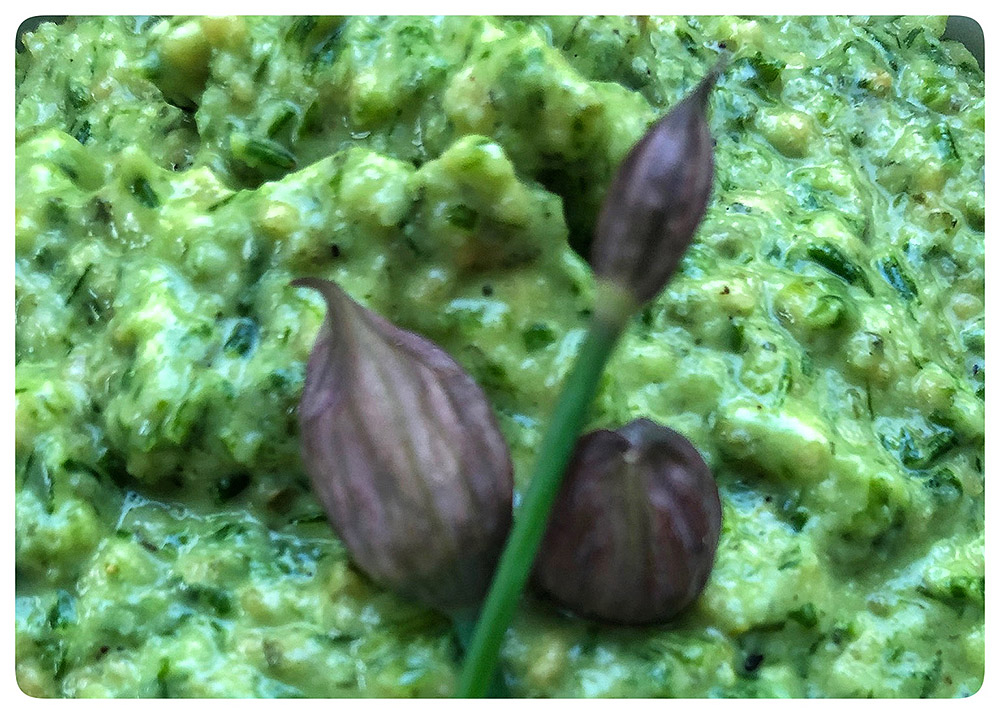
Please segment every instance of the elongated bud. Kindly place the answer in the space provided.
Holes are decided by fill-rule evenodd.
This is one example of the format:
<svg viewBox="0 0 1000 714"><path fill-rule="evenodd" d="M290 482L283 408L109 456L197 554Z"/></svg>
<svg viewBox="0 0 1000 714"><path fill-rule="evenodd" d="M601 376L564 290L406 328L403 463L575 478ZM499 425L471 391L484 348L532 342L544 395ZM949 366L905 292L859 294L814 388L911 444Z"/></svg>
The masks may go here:
<svg viewBox="0 0 1000 714"><path fill-rule="evenodd" d="M510 455L485 395L471 377L444 351L421 336L399 328L353 301L343 290L329 281L307 278L293 281L292 285L317 289L325 299L329 310L308 362L304 392L299 407L303 463L331 522L356 564L376 582L445 612L476 606L485 594L511 524L513 479Z"/></svg>
<svg viewBox="0 0 1000 714"><path fill-rule="evenodd" d="M561 603L580 614L618 623L645 624L666 621L692 603L704 588L711 571L721 530L721 507L717 488L709 469L693 445L677 432L646 419L637 419L617 431L597 430L580 438L558 496L535 566L534 577L539 587Z"/></svg>
<svg viewBox="0 0 1000 714"><path fill-rule="evenodd" d="M591 263L596 274L625 290L641 305L656 296L667 283L688 247L705 212L711 191L714 167L713 142L705 116L708 95L721 69L721 64L714 67L695 89L646 132L622 162L603 201L592 247Z"/></svg>

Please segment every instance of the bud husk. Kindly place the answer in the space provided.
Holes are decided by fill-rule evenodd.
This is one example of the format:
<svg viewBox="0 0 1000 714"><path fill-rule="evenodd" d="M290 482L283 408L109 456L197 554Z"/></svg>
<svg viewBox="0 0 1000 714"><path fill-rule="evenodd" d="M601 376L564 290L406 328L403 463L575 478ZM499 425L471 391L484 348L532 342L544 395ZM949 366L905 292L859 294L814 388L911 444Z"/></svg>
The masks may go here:
<svg viewBox="0 0 1000 714"><path fill-rule="evenodd" d="M355 302L333 282L305 277L291 284L316 289L325 298L328 310L308 363L305 386L299 407L303 463L330 521L359 568L380 584L449 614L475 607L484 596L511 524L513 483L511 458L487 399L477 384L446 352L423 337L401 329Z"/></svg>
<svg viewBox="0 0 1000 714"><path fill-rule="evenodd" d="M596 275L630 292L640 306L659 294L675 271L706 210L711 191L714 167L714 146L705 115L708 95L721 69L721 63L712 69L695 89L649 129L623 160L605 196L598 219L591 255L591 262Z"/></svg>
<svg viewBox="0 0 1000 714"><path fill-rule="evenodd" d="M580 438L567 471L534 566L535 583L557 601L581 615L622 624L649 624L667 621L692 603L698 596L709 579L721 530L721 506L715 481L696 448L681 434L647 419L638 419L615 431L599 429Z"/></svg>

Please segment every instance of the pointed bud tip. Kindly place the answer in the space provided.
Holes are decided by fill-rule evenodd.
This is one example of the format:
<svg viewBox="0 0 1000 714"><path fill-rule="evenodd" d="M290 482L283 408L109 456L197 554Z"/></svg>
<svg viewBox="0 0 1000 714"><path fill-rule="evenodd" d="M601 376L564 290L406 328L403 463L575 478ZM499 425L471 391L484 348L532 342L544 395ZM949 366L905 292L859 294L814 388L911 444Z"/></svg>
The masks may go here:
<svg viewBox="0 0 1000 714"><path fill-rule="evenodd" d="M290 286L297 288L306 288L316 290L325 296L331 292L341 292L341 289L334 282L320 278L308 276L296 278L290 281Z"/></svg>
<svg viewBox="0 0 1000 714"><path fill-rule="evenodd" d="M701 108L705 108L710 94L722 73L728 64L729 57L728 52L724 51L713 66L705 75L689 96L692 100L697 102Z"/></svg>
<svg viewBox="0 0 1000 714"><path fill-rule="evenodd" d="M293 287L316 290L323 298L329 311L334 314L343 314L342 310L347 306L355 306L362 307L357 303L335 282L321 278L308 276L293 279L289 284Z"/></svg>

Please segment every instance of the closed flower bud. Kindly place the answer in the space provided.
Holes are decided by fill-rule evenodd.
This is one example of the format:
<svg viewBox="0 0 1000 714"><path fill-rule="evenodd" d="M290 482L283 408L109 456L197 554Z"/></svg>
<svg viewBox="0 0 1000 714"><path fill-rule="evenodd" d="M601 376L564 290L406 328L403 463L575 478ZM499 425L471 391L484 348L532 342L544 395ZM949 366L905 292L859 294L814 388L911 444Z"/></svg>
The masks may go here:
<svg viewBox="0 0 1000 714"><path fill-rule="evenodd" d="M698 87L648 130L622 162L605 196L595 232L591 260L595 273L623 289L640 304L644 304L660 292L676 269L705 212L711 190L714 169L713 142L705 117L707 98L720 70L718 65L703 80Z"/></svg>
<svg viewBox="0 0 1000 714"><path fill-rule="evenodd" d="M399 328L353 301L343 290L329 281L307 278L294 281L293 286L315 288L326 300L328 312L308 362L304 391L299 407L303 463L330 521L359 568L380 584L447 613L477 605L487 590L511 523L513 482L510 455L485 395L471 377L444 351L421 336Z"/></svg>
<svg viewBox="0 0 1000 714"><path fill-rule="evenodd" d="M535 566L535 583L560 603L582 615L624 624L646 624L666 621L692 603L704 588L712 568L721 528L721 507L717 487L705 462L691 443L675 431L646 419L638 419L616 431L597 430L580 438L559 492Z"/></svg>

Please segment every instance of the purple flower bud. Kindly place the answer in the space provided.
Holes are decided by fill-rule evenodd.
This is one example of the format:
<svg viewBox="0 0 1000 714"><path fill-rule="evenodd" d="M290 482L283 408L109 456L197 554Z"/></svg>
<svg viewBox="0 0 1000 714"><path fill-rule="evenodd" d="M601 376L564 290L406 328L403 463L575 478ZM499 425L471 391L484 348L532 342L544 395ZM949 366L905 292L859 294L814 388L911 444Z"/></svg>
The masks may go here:
<svg viewBox="0 0 1000 714"><path fill-rule="evenodd" d="M717 65L690 94L653 125L631 150L621 164L606 194L598 220L592 249L591 262L596 274L625 290L640 304L646 303L663 289L686 251L705 212L711 191L714 166L714 147L705 115L708 96L722 65Z"/></svg>
<svg viewBox="0 0 1000 714"><path fill-rule="evenodd" d="M471 377L443 350L421 336L401 329L358 304L333 282L305 277L291 284L318 290L326 300L328 312L308 362L304 392L299 407L303 463L331 523L360 569L382 585L446 612L477 605L486 592L511 524L513 482L510 455L485 395Z"/></svg>
<svg viewBox="0 0 1000 714"><path fill-rule="evenodd" d="M618 623L643 624L666 621L692 603L704 588L712 568L721 528L721 507L717 487L708 468L694 446L679 433L646 419L638 419L616 431L596 430L580 438L559 492L535 566L535 584L562 604L580 614Z"/></svg>

